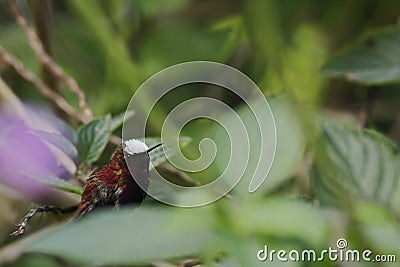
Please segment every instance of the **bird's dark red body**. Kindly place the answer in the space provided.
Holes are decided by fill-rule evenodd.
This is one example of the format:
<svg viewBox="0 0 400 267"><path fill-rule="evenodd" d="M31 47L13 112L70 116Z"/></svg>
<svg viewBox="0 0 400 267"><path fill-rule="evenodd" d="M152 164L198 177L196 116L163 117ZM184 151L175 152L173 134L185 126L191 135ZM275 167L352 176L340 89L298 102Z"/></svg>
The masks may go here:
<svg viewBox="0 0 400 267"><path fill-rule="evenodd" d="M84 189L78 209L77 219L97 207L104 206L112 206L117 207L122 204L139 204L144 200L149 182L149 167L150 159L147 151L131 155L123 151L125 146L119 145L109 162L103 166L94 170L87 180ZM131 169L128 169L127 160ZM140 187L136 181L142 185Z"/></svg>

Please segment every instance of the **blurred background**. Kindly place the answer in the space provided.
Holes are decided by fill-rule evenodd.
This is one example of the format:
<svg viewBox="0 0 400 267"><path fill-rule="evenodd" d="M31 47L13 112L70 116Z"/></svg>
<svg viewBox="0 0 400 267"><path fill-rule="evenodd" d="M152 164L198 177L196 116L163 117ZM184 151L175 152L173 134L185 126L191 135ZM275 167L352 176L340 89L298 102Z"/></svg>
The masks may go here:
<svg viewBox="0 0 400 267"><path fill-rule="evenodd" d="M49 70L33 50L23 29L16 21L7 1L0 0L0 73L2 81L0 105L16 107L15 102L33 105L62 120L72 132L91 120L109 114L116 115L124 112L134 91L152 75L174 64L197 60L208 60L227 64L240 70L256 83L270 102L277 126L278 141L276 159L268 181L250 203L251 211L243 211L243 203L226 204L224 199L213 211L202 211L213 222L206 222L206 231L216 232L218 241L212 246L163 258L163 263L156 263L157 258L152 255L139 262L112 258L104 262L126 265L145 263L150 266L187 266L184 261L212 266L259 266L254 253L268 240L277 247L322 248L334 243L335 237L346 236L353 241L354 246L367 247L379 236L390 237L390 246L383 239L375 244L378 252L389 253L400 247L398 191L399 169L394 170L393 197L387 201L372 197L353 210L337 205L318 205L326 202L317 192L319 187L310 182L310 169L316 164L313 153L318 153L319 119L329 118L358 129L373 128L387 142L392 141L390 151L394 153L393 165L400 166L397 154L400 141L399 84L400 35L398 28L400 12L400 1L394 0L295 0L244 0L240 1L224 0L131 0L67 1L31 0L15 2L22 15L37 32L44 49L65 72L76 80L85 96L92 114L87 113L76 94L69 89L65 79ZM16 239L8 235L35 198L11 190L0 184L0 255L10 255L12 251L26 252L23 248L13 245ZM197 96L207 96L222 100L233 108L243 117L250 116L240 99L225 90L199 85L193 85L165 98L156 108L166 114L178 103ZM35 253L22 256L18 253L9 264L17 266L81 266L64 249L51 253L58 256L44 256L40 248ZM214 137L224 147L226 139L218 126L206 131L212 122L205 120L196 120L185 126L182 134L193 139L184 152L193 159L199 156L198 141L205 137ZM46 97L37 90L37 84L21 77L16 59L54 92L63 96L67 103L79 114L75 117L56 105L53 97ZM207 184L226 162L227 152L218 155L214 166L190 176L197 184ZM354 225L348 225L349 221L369 221L372 217L377 218L387 226L374 225L377 234L366 237ZM325 261L321 263L294 263L289 266L377 266L360 264L352 265ZM32 231L57 221L53 216L46 215L33 222ZM148 136L160 136L161 118L149 121ZM107 144L105 151L94 165L100 165L108 159L115 147L115 142ZM80 199L75 196L62 199L55 192L50 203L72 203ZM251 217L250 212L256 208L267 207L270 213ZM177 178L164 166L164 170L173 182L186 184ZM145 207L162 206L148 199ZM380 159L377 155L375 160L388 162L387 153ZM293 207L293 200L308 204ZM374 155L376 150L365 147L364 154L370 151ZM231 224L231 218L247 218ZM323 220L311 229L307 224ZM77 170L65 164L67 170L72 173ZM6 143L6 135L2 133L0 142ZM155 249L160 238L152 240ZM164 190L160 185L160 194L169 194ZM388 166L382 165L380 170L387 170ZM121 131L116 130L115 135L120 137ZM270 216L281 219L271 221ZM197 220L195 216L186 222Z"/></svg>

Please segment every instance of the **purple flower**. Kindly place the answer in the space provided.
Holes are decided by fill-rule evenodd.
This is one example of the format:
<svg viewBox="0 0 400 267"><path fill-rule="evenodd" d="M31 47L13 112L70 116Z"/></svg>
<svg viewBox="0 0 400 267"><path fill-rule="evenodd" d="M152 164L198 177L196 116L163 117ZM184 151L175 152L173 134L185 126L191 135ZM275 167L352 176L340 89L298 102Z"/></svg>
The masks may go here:
<svg viewBox="0 0 400 267"><path fill-rule="evenodd" d="M40 138L35 132L41 124L35 123L34 128L29 126L16 115L3 107L0 111L0 183L17 190L29 199L38 202L53 197L49 195L55 190L51 190L50 186L45 183L46 179L51 176L61 177L67 175L68 173L57 157L51 144ZM29 109L28 113L32 121L38 121L38 115L40 118L40 112L35 111L35 109ZM51 125L51 120L46 120L46 125Z"/></svg>

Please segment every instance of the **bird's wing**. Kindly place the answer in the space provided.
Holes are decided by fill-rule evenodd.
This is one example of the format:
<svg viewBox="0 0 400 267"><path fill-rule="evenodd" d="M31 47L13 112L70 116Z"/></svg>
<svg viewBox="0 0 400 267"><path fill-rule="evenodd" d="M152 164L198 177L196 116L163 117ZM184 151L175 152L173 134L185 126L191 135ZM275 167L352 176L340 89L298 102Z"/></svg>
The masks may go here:
<svg viewBox="0 0 400 267"><path fill-rule="evenodd" d="M81 201L79 205L78 212L76 219L80 218L89 212L93 210L96 206L109 204L108 201L109 191L112 190L107 184L104 179L101 179L101 173L100 169L96 169L90 176L86 181L85 187L81 197Z"/></svg>

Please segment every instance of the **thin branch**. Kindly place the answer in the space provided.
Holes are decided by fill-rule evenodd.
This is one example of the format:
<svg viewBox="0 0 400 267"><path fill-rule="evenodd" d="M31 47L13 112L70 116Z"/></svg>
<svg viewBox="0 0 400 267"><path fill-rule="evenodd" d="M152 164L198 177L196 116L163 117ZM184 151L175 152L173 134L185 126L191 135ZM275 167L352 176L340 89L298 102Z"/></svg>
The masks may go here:
<svg viewBox="0 0 400 267"><path fill-rule="evenodd" d="M362 110L360 112L359 116L359 120L360 128L365 128L370 123L371 117L373 110L374 105L376 101L376 99L380 89L380 88L375 86L373 87L368 87L367 89L365 98Z"/></svg>
<svg viewBox="0 0 400 267"><path fill-rule="evenodd" d="M393 125L390 130L389 133L389 137L393 140L399 145L400 143L400 115L399 111L394 120Z"/></svg>
<svg viewBox="0 0 400 267"><path fill-rule="evenodd" d="M18 24L22 29L26 35L30 45L33 50L37 56L40 62L45 66L57 77L61 80L69 87L71 91L75 93L78 99L79 105L83 112L84 116L84 122L90 121L93 117L92 111L89 107L85 96L83 92L79 87L76 81L71 77L65 73L63 69L59 66L54 61L47 53L44 49L42 44L35 31L30 27L25 19L22 15L19 9L14 0L8 0L8 5Z"/></svg>
<svg viewBox="0 0 400 267"><path fill-rule="evenodd" d="M59 94L50 89L43 81L36 77L36 75L26 68L24 66L21 62L8 53L4 48L0 47L0 58L8 65L15 69L16 72L27 81L33 84L43 96L52 101L62 110L67 114L73 118L81 122L86 122L86 119L79 113Z"/></svg>
<svg viewBox="0 0 400 267"><path fill-rule="evenodd" d="M35 31L37 35L43 46L43 48L50 57L53 57L52 51L51 38L54 26L53 13L52 3L51 0L29 0L29 8L31 12L33 21L33 25L31 26ZM40 65L41 79L52 89L58 93L62 92L59 87L59 81L51 71L44 65L41 62ZM64 116L65 119L65 113Z"/></svg>
<svg viewBox="0 0 400 267"><path fill-rule="evenodd" d="M23 235L30 220L37 214L45 212L50 212L52 213L61 215L75 212L78 208L78 206L77 205L66 208L57 208L53 206L49 205L39 205L29 210L27 214L24 217L19 224L16 225L16 227L15 231L10 234L10 235L14 236Z"/></svg>
<svg viewBox="0 0 400 267"><path fill-rule="evenodd" d="M193 259L195 260L189 260L183 263L182 266L183 267L191 267L200 266L201 262L199 260Z"/></svg>

